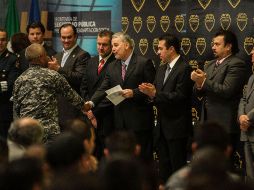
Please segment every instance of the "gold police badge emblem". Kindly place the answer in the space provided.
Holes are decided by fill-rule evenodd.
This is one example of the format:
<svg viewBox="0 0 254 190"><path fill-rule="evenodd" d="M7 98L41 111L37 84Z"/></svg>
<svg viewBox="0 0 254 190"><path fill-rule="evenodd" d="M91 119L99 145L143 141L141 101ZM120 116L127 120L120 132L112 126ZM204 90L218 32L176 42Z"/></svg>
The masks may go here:
<svg viewBox="0 0 254 190"><path fill-rule="evenodd" d="M127 29L128 31L129 22L128 17L122 17L122 22L121 20L122 26L122 32L126 33Z"/></svg>
<svg viewBox="0 0 254 190"><path fill-rule="evenodd" d="M202 55L206 49L206 42L205 38L197 38L196 44L196 48L199 54Z"/></svg>
<svg viewBox="0 0 254 190"><path fill-rule="evenodd" d="M190 38L182 38L181 44L181 48L185 56L186 55L189 53L189 52L191 48L191 43Z"/></svg>
<svg viewBox="0 0 254 190"><path fill-rule="evenodd" d="M237 25L240 31L243 31L247 25L248 18L246 13L238 13L237 17L236 21L237 19Z"/></svg>
<svg viewBox="0 0 254 190"><path fill-rule="evenodd" d="M181 32L184 26L184 19L183 15L176 15L175 20L175 26L178 32Z"/></svg>
<svg viewBox="0 0 254 190"><path fill-rule="evenodd" d="M139 16L135 16L133 20L133 24L134 30L137 32L135 33L139 33L140 29L141 31L142 23L142 18Z"/></svg>
<svg viewBox="0 0 254 190"><path fill-rule="evenodd" d="M147 27L150 33L151 32L152 33L154 29L156 24L156 20L154 16L148 16L147 19L146 23L147 21Z"/></svg>
<svg viewBox="0 0 254 190"><path fill-rule="evenodd" d="M168 6L169 5L171 0L157 0L157 2L162 11L165 11Z"/></svg>
<svg viewBox="0 0 254 190"><path fill-rule="evenodd" d="M165 32L168 30L170 24L170 20L168 16L162 16L160 20L160 25L164 33Z"/></svg>
<svg viewBox="0 0 254 190"><path fill-rule="evenodd" d="M208 31L209 31L210 33L213 28L215 24L215 18L213 14L206 14L205 17L205 26Z"/></svg>
<svg viewBox="0 0 254 190"><path fill-rule="evenodd" d="M144 6L145 0L131 0L133 6L138 13L142 8Z"/></svg>
<svg viewBox="0 0 254 190"><path fill-rule="evenodd" d="M142 38L141 40L140 38L139 45L139 49L143 56L144 55L145 55L148 49L148 40L146 38Z"/></svg>
<svg viewBox="0 0 254 190"><path fill-rule="evenodd" d="M223 14L222 13L220 20L221 27L225 30L229 30L228 29L230 26L231 22L231 18L229 14L227 13Z"/></svg>

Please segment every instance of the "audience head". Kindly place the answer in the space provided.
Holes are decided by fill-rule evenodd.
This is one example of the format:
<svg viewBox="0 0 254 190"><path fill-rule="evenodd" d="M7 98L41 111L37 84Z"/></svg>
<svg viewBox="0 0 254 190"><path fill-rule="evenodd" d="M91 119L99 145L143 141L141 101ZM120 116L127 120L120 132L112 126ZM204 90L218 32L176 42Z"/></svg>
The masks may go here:
<svg viewBox="0 0 254 190"><path fill-rule="evenodd" d="M26 148L33 144L40 143L42 142L43 134L43 128L40 123L36 120L31 118L22 118L14 121L11 125L8 132L8 139L16 143L17 144L21 145Z"/></svg>
<svg viewBox="0 0 254 190"><path fill-rule="evenodd" d="M99 54L102 58L106 58L112 51L112 47L111 43L113 32L111 31L105 30L98 32L97 41L97 50Z"/></svg>
<svg viewBox="0 0 254 190"><path fill-rule="evenodd" d="M68 131L69 132L78 137L83 141L84 147L86 151L86 153L90 155L93 153L95 146L95 136L94 129L89 125L83 121L78 119L75 119L70 122L67 129Z"/></svg>
<svg viewBox="0 0 254 190"><path fill-rule="evenodd" d="M215 37L213 38L212 49L215 56L219 60L224 58L232 54L234 55L239 52L238 41L236 35L232 32L228 30L221 30L215 34Z"/></svg>
<svg viewBox="0 0 254 190"><path fill-rule="evenodd" d="M59 175L58 175L53 179L51 184L48 190L100 190L102 189L101 185L98 181L98 179L96 175L91 175L73 172L69 173L63 173Z"/></svg>
<svg viewBox="0 0 254 190"><path fill-rule="evenodd" d="M218 190L231 189L230 187L236 179L229 175L227 168L228 168L227 161L225 154L217 149L215 148L210 147L206 147L197 151L194 155L194 157L191 164L191 168L190 173L187 178L187 190L211 190L216 189Z"/></svg>
<svg viewBox="0 0 254 190"><path fill-rule="evenodd" d="M194 131L194 141L192 145L192 147L194 150L199 149L205 147L213 147L224 152L224 153L229 154L231 153L231 147L229 142L229 138L227 133L223 126L219 125L218 123L212 122L208 122L196 127Z"/></svg>
<svg viewBox="0 0 254 190"><path fill-rule="evenodd" d="M79 169L79 166L84 155L85 155L85 151L82 140L76 136L70 133L64 133L58 136L57 136L55 140L47 147L46 155L46 159L51 169L55 171L68 170L74 170Z"/></svg>
<svg viewBox="0 0 254 190"><path fill-rule="evenodd" d="M45 31L45 27L44 26L41 22L37 21L33 22L27 26L26 30L28 35L28 38L31 43L35 43L42 44Z"/></svg>
<svg viewBox="0 0 254 190"><path fill-rule="evenodd" d="M120 59L125 61L129 57L132 52L134 48L134 41L129 35L122 32L118 32L114 34L113 33L112 40L112 51L114 54L116 59Z"/></svg>
<svg viewBox="0 0 254 190"><path fill-rule="evenodd" d="M102 186L103 186L105 190L120 190L118 189L125 190L150 190L157 189L158 185L155 175L155 173L153 173L141 163L134 159L114 159L116 160L109 161L106 165L100 177L101 177Z"/></svg>
<svg viewBox="0 0 254 190"><path fill-rule="evenodd" d="M0 53L5 51L7 47L8 35L6 30L2 28L0 28Z"/></svg>
<svg viewBox="0 0 254 190"><path fill-rule="evenodd" d="M105 143L106 148L104 149L104 153L106 157L111 159L114 157L129 157L138 156L140 153L140 149L141 149L136 140L136 138L134 134L130 132L124 131L119 131L112 133L108 138L107 136Z"/></svg>
<svg viewBox="0 0 254 190"><path fill-rule="evenodd" d="M26 59L31 63L29 64L37 65L41 65L41 66L46 68L48 64L48 58L45 50L43 46L39 44L35 43L33 44L32 44L26 48L25 55Z"/></svg>
<svg viewBox="0 0 254 190"><path fill-rule="evenodd" d="M11 38L11 46L14 53L18 53L25 49L27 47L31 44L28 38L28 35L24 33L15 33Z"/></svg>
<svg viewBox="0 0 254 190"><path fill-rule="evenodd" d="M72 48L76 45L77 37L77 30L75 26L69 23L65 24L64 24L60 27L59 32L61 40L64 50L68 50Z"/></svg>
<svg viewBox="0 0 254 190"><path fill-rule="evenodd" d="M43 185L43 178L42 163L38 160L34 158L24 158L26 157L18 159L12 161L8 164L3 172L1 179L1 185L4 187L0 189L13 190L18 190L16 189L23 190L27 190L42 189Z"/></svg>

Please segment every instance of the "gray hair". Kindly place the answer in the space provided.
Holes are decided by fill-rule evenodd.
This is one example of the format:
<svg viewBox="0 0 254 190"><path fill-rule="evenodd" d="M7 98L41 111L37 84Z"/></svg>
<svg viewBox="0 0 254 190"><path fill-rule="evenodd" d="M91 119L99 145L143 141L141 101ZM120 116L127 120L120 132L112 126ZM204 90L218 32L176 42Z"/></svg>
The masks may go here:
<svg viewBox="0 0 254 190"><path fill-rule="evenodd" d="M25 52L25 56L28 61L30 61L38 58L44 54L45 52L45 50L43 46L37 43L34 43L32 44L26 48Z"/></svg>
<svg viewBox="0 0 254 190"><path fill-rule="evenodd" d="M43 134L43 128L39 122L39 121L36 120L31 118L20 118L22 119L18 119L13 122L12 123L8 131L8 139L12 141L25 147L27 147L33 144L40 143L42 142Z"/></svg>
<svg viewBox="0 0 254 190"><path fill-rule="evenodd" d="M135 46L134 40L127 34L122 32L118 32L114 34L113 33L112 39L116 38L120 38L123 42L127 42L133 50Z"/></svg>

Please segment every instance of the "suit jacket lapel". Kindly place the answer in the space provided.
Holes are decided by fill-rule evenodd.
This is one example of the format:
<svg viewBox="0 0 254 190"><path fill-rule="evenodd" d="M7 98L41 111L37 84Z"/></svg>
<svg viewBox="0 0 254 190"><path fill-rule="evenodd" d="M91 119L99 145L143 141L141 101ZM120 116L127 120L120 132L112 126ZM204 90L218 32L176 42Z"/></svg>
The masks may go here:
<svg viewBox="0 0 254 190"><path fill-rule="evenodd" d="M128 66L127 69L125 77L125 80L123 81L127 81L129 77L134 70L136 65L137 59L136 61L137 58L135 54L133 52L133 54L130 61Z"/></svg>
<svg viewBox="0 0 254 190"><path fill-rule="evenodd" d="M253 86L254 81L254 77L252 77L250 83L248 84L251 84L247 86L248 90L247 89L246 99L248 100L254 89Z"/></svg>
<svg viewBox="0 0 254 190"><path fill-rule="evenodd" d="M166 80L163 85L163 88L167 82L172 76L177 69L178 65L181 64L182 61L181 58L179 58L171 70L167 78L166 79ZM165 65L165 70L166 72L167 66L167 65ZM165 72L164 73L164 77L165 77ZM164 80L164 78L162 79Z"/></svg>
<svg viewBox="0 0 254 190"><path fill-rule="evenodd" d="M218 74L220 70L227 65L229 61L231 56L227 58L217 67L216 71L215 68L215 62L217 61L214 61L210 67L211 70L209 71L211 74L210 79L214 78L217 74L217 72Z"/></svg>
<svg viewBox="0 0 254 190"><path fill-rule="evenodd" d="M165 74L167 67L167 65L166 64L159 66L162 67L158 69L158 74L157 72L158 79L157 77L158 82L157 80L157 86L158 90L161 90L163 88L164 84L163 85L164 82Z"/></svg>
<svg viewBox="0 0 254 190"><path fill-rule="evenodd" d="M121 60L116 60L114 63L114 67L115 73L114 74L116 75L117 79L117 81L119 81L122 87L123 82L122 77L122 65Z"/></svg>
<svg viewBox="0 0 254 190"><path fill-rule="evenodd" d="M77 46L71 53L67 59L64 65L64 69L65 68L71 67L70 68L72 67L77 55L77 53L79 50L79 46Z"/></svg>

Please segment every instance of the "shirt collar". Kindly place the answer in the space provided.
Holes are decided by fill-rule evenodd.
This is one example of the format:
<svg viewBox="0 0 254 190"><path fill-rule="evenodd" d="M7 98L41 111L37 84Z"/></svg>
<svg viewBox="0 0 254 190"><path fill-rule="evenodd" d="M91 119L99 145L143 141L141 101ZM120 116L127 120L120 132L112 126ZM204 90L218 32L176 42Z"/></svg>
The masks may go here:
<svg viewBox="0 0 254 190"><path fill-rule="evenodd" d="M175 64L178 60L180 57L180 55L177 56L177 57L173 59L170 63L168 63L171 69L172 68L173 68Z"/></svg>
<svg viewBox="0 0 254 190"><path fill-rule="evenodd" d="M63 47L63 53L71 54L71 53L77 46L77 44L75 44L71 49L65 50Z"/></svg>
<svg viewBox="0 0 254 190"><path fill-rule="evenodd" d="M107 57L103 58L100 56L99 57L99 63L102 59L106 62L108 59L112 54L112 51Z"/></svg>
<svg viewBox="0 0 254 190"><path fill-rule="evenodd" d="M122 63L123 61L126 66L126 70L130 62L131 58L133 54L133 50L132 52L129 56L124 62L122 59Z"/></svg>
<svg viewBox="0 0 254 190"><path fill-rule="evenodd" d="M231 56L231 54L227 56L219 60L218 61L220 65L224 60L230 56Z"/></svg>

